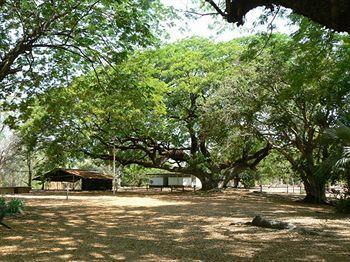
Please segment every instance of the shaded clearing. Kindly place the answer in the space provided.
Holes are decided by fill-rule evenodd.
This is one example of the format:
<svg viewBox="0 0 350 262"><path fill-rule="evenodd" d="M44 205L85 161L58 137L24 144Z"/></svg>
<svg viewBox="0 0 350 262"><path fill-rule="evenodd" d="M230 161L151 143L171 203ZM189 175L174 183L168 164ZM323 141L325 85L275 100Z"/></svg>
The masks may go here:
<svg viewBox="0 0 350 262"><path fill-rule="evenodd" d="M103 260L184 261L196 261L200 260L213 261L267 260L300 261L306 260L321 261L326 260L347 261L350 256L350 218L334 214L331 207L296 203L288 199L282 200L254 194L244 191L229 190L222 193L215 193L204 196L193 193L150 192L146 193L119 193L118 197L75 193L66 201L53 194L49 195L26 196L27 208L25 214L7 222L14 230L0 229L0 261L10 261L35 260L39 261L94 260ZM238 222L248 222L257 214L261 214L265 217L291 223L297 226L326 233L321 235L309 235L287 230L278 230L239 225Z"/></svg>

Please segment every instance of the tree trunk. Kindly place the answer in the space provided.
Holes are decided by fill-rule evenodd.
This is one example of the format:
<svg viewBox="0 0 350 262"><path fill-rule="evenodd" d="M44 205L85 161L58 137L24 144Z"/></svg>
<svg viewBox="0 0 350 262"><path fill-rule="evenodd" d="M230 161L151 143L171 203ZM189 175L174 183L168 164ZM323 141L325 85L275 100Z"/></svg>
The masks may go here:
<svg viewBox="0 0 350 262"><path fill-rule="evenodd" d="M311 203L318 203L322 204L327 202L325 191L326 179L327 181L325 174L318 176L314 164L312 153L312 150L308 150L305 154L305 149L302 159L307 161L302 165L299 164L299 161L295 161L290 155L284 154L287 158L293 167L299 174L302 181L304 185L306 193L306 197L304 198L304 202Z"/></svg>
<svg viewBox="0 0 350 262"><path fill-rule="evenodd" d="M225 177L224 181L223 182L223 186L221 187L226 188L228 187L228 183L233 180L233 188L238 188L239 183L241 179L240 179L239 175L235 175L234 177Z"/></svg>
<svg viewBox="0 0 350 262"><path fill-rule="evenodd" d="M234 177L233 182L234 180L234 185L233 186L234 188L238 188L239 183L241 179L239 178L241 177L238 176Z"/></svg>
<svg viewBox="0 0 350 262"><path fill-rule="evenodd" d="M273 5L278 5L290 8L295 12L323 25L329 28L342 32L350 32L350 21L349 17L350 7L350 0L226 0L226 13L220 13L225 16L228 22L238 22L239 25L243 24L244 16L251 10L259 6L271 7ZM207 0L213 7L215 2Z"/></svg>
<svg viewBox="0 0 350 262"><path fill-rule="evenodd" d="M28 187L31 187L32 185L33 170L32 165L31 153L29 151L27 155L27 159L28 175Z"/></svg>
<svg viewBox="0 0 350 262"><path fill-rule="evenodd" d="M320 179L316 179L318 178L314 176L316 175L312 175L308 174L303 181L306 193L306 197L304 199L305 202L310 203L326 203L325 186L325 182Z"/></svg>
<svg viewBox="0 0 350 262"><path fill-rule="evenodd" d="M226 176L222 182L222 188L227 188L228 187L228 183L229 183L231 179L227 176Z"/></svg>
<svg viewBox="0 0 350 262"><path fill-rule="evenodd" d="M214 180L211 176L202 176L197 178L201 179L200 180L202 184L202 186L201 190L206 191L213 189L218 188L218 183L219 185L218 181Z"/></svg>

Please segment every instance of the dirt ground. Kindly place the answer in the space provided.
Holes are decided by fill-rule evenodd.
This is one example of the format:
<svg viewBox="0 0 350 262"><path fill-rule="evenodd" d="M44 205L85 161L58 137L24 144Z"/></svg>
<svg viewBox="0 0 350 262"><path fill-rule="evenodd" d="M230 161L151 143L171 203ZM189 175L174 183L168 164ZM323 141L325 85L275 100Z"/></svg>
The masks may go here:
<svg viewBox="0 0 350 262"><path fill-rule="evenodd" d="M189 192L119 192L117 196L75 193L66 201L63 193L40 193L17 196L25 199L26 205L25 213L13 219L5 220L14 230L0 228L0 261L109 261L116 260L139 261L350 261L350 216L335 215L331 207L296 203L294 199L272 195L230 190L223 193L204 194ZM293 223L306 232L258 228L243 224L251 220L258 213L267 217Z"/></svg>

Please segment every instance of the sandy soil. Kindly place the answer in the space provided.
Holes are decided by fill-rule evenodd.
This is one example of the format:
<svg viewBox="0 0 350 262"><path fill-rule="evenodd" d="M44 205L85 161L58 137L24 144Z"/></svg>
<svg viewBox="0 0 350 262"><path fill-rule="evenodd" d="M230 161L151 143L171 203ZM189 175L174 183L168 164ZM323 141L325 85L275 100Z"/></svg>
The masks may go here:
<svg viewBox="0 0 350 262"><path fill-rule="evenodd" d="M24 214L6 221L14 230L10 230L0 227L0 261L106 261L117 260L140 261L350 261L350 216L335 215L330 207L300 204L289 198L256 194L245 191L237 191L231 190L224 193L204 194L189 192L122 192L115 196L74 193L65 201L64 193L48 194L36 194L17 196L24 198L27 206ZM262 214L268 217L290 222L314 234L297 231L279 230L259 228L241 224L251 220L255 214Z"/></svg>

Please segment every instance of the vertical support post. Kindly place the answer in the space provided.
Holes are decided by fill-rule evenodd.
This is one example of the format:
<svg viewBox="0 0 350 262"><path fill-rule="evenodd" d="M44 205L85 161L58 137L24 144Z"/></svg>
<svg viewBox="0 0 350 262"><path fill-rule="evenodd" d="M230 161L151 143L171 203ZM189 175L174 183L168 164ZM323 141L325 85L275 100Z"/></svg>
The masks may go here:
<svg viewBox="0 0 350 262"><path fill-rule="evenodd" d="M293 195L295 193L295 189L294 178L292 178L292 189Z"/></svg>
<svg viewBox="0 0 350 262"><path fill-rule="evenodd" d="M289 192L289 186L287 182L287 195Z"/></svg>
<svg viewBox="0 0 350 262"><path fill-rule="evenodd" d="M263 192L262 188L262 184L260 182L260 193L262 193Z"/></svg>

